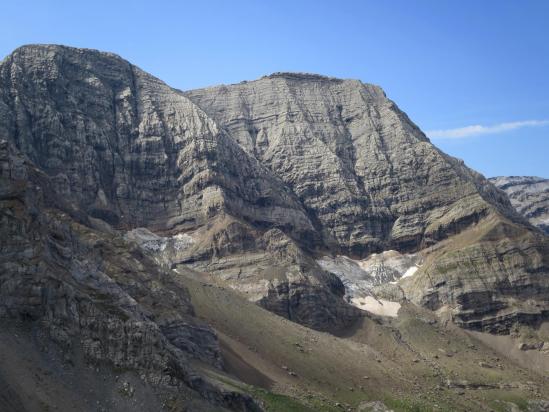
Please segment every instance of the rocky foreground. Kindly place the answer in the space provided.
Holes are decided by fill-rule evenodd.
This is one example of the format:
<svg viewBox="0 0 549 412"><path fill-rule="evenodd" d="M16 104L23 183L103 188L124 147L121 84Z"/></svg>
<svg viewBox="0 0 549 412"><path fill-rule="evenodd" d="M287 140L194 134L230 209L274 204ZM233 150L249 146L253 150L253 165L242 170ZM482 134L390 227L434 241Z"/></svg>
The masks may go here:
<svg viewBox="0 0 549 412"><path fill-rule="evenodd" d="M309 74L277 73L254 81L185 92L175 90L114 54L57 46L24 46L0 62L0 320L3 325L0 344L7 351L16 341L23 351L0 359L1 410L38 410L57 407L62 410L263 410L334 410L386 407L402 410L438 410L488 410L521 404L536 409L549 396L543 375L549 342L549 239L516 211L506 194L458 160L439 151L378 86ZM501 334L524 345L515 357L501 360L501 345L454 327ZM92 394L69 378L70 373L87 378ZM24 364L42 365L34 373L17 367ZM296 357L279 352L289 344ZM337 374L336 368L347 368L349 376ZM478 355L462 356L474 346ZM412 332L420 327L427 341ZM398 385L390 379L400 369ZM43 388L32 396L27 387ZM413 386L420 374L425 383Z"/></svg>

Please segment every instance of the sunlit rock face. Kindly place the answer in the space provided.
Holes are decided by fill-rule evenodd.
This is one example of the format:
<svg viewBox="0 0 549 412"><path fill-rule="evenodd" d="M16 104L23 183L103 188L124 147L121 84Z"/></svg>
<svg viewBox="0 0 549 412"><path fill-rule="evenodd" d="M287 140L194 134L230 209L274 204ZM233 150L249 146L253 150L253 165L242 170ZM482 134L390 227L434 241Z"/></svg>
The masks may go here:
<svg viewBox="0 0 549 412"><path fill-rule="evenodd" d="M334 79L316 75L288 73L277 73L254 81L190 91L184 94L202 109L241 146L249 156L255 158L297 195L322 237L324 244L349 256L365 257L371 253L391 249L415 251L454 234L485 216L494 204L506 214L514 214L508 200L480 175L465 167L463 163L440 152L395 104L387 98L380 87L353 80Z"/></svg>
<svg viewBox="0 0 549 412"><path fill-rule="evenodd" d="M526 218L532 224L536 226L546 234L549 235L549 179L537 177L523 176L503 176L489 179L493 184L507 194L516 210Z"/></svg>
<svg viewBox="0 0 549 412"><path fill-rule="evenodd" d="M294 193L305 209L320 239L320 243L299 243L321 256L346 256L355 260L364 260L374 253L390 250L406 253L421 252L425 262L415 272L394 284L395 273L378 265L378 278L385 277L388 282L373 286L375 294L391 301L406 299L433 309L450 308L451 318L464 327L504 332L515 322L538 323L548 315L548 291L549 256L547 240L525 226L526 222L512 207L508 198L481 175L467 168L463 163L440 152L394 103L388 99L379 87L352 80L343 80L308 74L278 73L254 81L191 91L184 93L233 138L246 153L264 166ZM349 275L358 273L359 282L353 283L339 273L348 290L359 288L366 294L373 280L351 265Z"/></svg>
<svg viewBox="0 0 549 412"><path fill-rule="evenodd" d="M15 51L0 64L0 140L45 177L51 207L67 203L83 224L110 236L119 236L151 258L158 267L175 275L187 270L243 293L251 300L280 315L316 329L331 330L352 324L363 313L345 299L359 289L364 297L383 292L384 300L407 299L435 310L449 306L456 321L466 327L485 328L493 323L505 330L511 321L527 322L544 317L547 311L547 240L531 229L512 207L506 195L460 161L441 153L378 86L310 74L278 73L251 82L180 92L113 54L58 46L26 46ZM320 259L324 256L338 256L335 263ZM412 259L419 253L425 263ZM391 257L392 249L404 258ZM21 170L13 167L13 177Z"/></svg>

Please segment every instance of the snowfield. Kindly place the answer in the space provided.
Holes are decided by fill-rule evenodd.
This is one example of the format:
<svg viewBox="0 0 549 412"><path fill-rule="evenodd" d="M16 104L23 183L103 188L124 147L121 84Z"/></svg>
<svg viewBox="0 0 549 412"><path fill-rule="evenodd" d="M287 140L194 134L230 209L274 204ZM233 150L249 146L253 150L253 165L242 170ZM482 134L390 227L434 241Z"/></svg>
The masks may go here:
<svg viewBox="0 0 549 412"><path fill-rule="evenodd" d="M401 306L399 302L394 302L382 299L377 299L371 296L367 296L362 298L355 298L351 299L351 303L355 306L361 309L377 315L383 316L396 317L398 316L398 312Z"/></svg>
<svg viewBox="0 0 549 412"><path fill-rule="evenodd" d="M386 284L398 284L399 280L413 276L420 266L422 259L419 254L402 254L392 249L378 254L373 254L362 260L355 260L341 255L333 257L325 256L316 261L323 269L332 273L339 277L345 286L346 292L345 298L352 304L361 309L378 315L396 317L400 307L399 303L376 298L372 292L374 286Z"/></svg>

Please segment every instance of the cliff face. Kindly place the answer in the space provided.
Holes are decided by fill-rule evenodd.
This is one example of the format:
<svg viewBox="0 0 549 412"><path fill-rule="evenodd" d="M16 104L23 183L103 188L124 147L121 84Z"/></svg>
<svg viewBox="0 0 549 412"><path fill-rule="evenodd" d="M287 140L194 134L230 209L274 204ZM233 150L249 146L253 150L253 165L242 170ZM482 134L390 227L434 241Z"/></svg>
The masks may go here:
<svg viewBox="0 0 549 412"><path fill-rule="evenodd" d="M57 46L28 46L16 51L3 62L0 71L2 97L0 107L0 134L51 177L54 191L89 216L101 220L122 231L140 227L171 234L183 231L196 231L205 238L189 261L208 261L212 258L253 249L237 243L223 246L225 231L222 224L212 224L223 233L213 233L209 226L214 222L236 219L261 230L281 228L285 234L305 245L317 245L320 239L306 212L294 193L255 159L247 154L237 143L199 108L180 93L116 56L89 50L81 50ZM271 292L277 297L297 287L296 295L309 294L303 289L326 289L333 306L340 306L340 299L330 291L339 283L336 276L324 273L313 264L313 269L297 267L297 283L286 279L266 285L261 299ZM305 300L296 299L304 303L294 305L293 317L311 325L317 325L316 312L325 312L325 307L304 308ZM274 297L265 301L267 308L280 306ZM336 327L338 317L331 313L330 317Z"/></svg>
<svg viewBox="0 0 549 412"><path fill-rule="evenodd" d="M116 380L98 396L97 405L88 405L91 392L100 391L110 373L104 374L105 367L140 383L142 388L151 387L155 390L144 396L135 395L152 409L161 408L162 401L171 397L174 403L186 407L203 398L222 409L229 407L242 410L258 410L258 406L249 396L234 392L213 384L196 370L192 363L219 369L223 367L217 336L210 327L196 319L187 290L158 266L151 257L144 255L142 250L107 228L104 223L83 213L68 199L59 198L54 181L19 153L6 140L0 140L0 320L3 331L13 331L15 337L31 335L16 355L22 360L33 355L32 347L51 368L60 372L48 377L50 387L72 388L70 395L76 399L72 407L65 405L62 409L96 410L100 406L109 410L125 410L131 406L134 389L126 382ZM21 400L10 390L10 386L18 383L19 374L1 377L9 382L7 404L2 397L0 407L17 410L34 410L48 403L32 404L41 396L34 395ZM79 377L86 375L86 369L96 370L95 387L83 390L70 379L61 376L76 372ZM49 398L55 403L63 403L54 392ZM37 377L42 370L35 365ZM60 349L61 360L55 359Z"/></svg>
<svg viewBox="0 0 549 412"><path fill-rule="evenodd" d="M499 208L504 214L513 215L508 201L481 176L467 168L459 161L441 153L392 101L388 99L379 87L352 80L333 79L315 75L279 73L255 81L186 92L187 96L224 128L245 151L264 165L297 195L321 234L324 244L331 249L362 257L374 251L392 248L403 250L417 250L458 232L486 215L490 209Z"/></svg>
<svg viewBox="0 0 549 412"><path fill-rule="evenodd" d="M549 234L549 179L545 179L537 177L519 176L513 176L505 177L492 177L490 181L497 187L505 192L510 199L512 204L520 214L530 221L529 222L543 231L544 233Z"/></svg>
<svg viewBox="0 0 549 412"><path fill-rule="evenodd" d="M413 278L404 279L396 286L387 284L377 289L391 298L405 297L434 310L448 309L453 320L464 327L505 332L516 322L540 322L547 316L549 305L547 240L525 227L526 221L517 215L507 198L482 176L466 167L463 163L440 152L392 101L388 100L380 88L353 80L343 80L304 74L278 73L255 81L191 91L185 94L224 128L245 151L264 165L296 194L319 231L325 251L361 258L380 250L419 251L429 259Z"/></svg>
<svg viewBox="0 0 549 412"><path fill-rule="evenodd" d="M516 256L544 256L547 239L538 238L501 191L461 162L439 151L378 86L314 75L279 73L255 81L184 92L177 91L113 54L57 46L26 46L15 51L0 64L0 138L48 179L48 189L54 209L65 203L80 215L83 226L124 237L128 245L138 246L162 271L193 272L237 290L271 311L316 329L335 330L351 323L362 313L344 301L345 288L339 277L317 265L318 255L341 254L357 259L388 249L438 256L461 235L490 222L513 229L492 231L489 240L474 237L460 256L445 254L446 269L431 265L419 270L396 294L433 308L451 306L456 321L467 314L471 322L462 322L465 326L497 323L502 310L509 312L508 319L522 319L520 300L535 299L538 319L547 310L545 277L548 272L546 258L518 261ZM451 273L456 282L440 283L436 278ZM515 288L511 280L520 271L522 288ZM472 267L457 263L471 261L470 253L476 256ZM492 251L476 254L477 248L487 246ZM502 294L498 305L485 305ZM510 266L495 264L500 260L512 262ZM514 233L524 233L519 242Z"/></svg>
<svg viewBox="0 0 549 412"><path fill-rule="evenodd" d="M0 105L0 134L11 141L39 167L54 179L57 192L74 200L88 215L102 219L118 228L146 226L155 230L186 230L200 227L211 217L222 211L238 211L239 215L259 223L285 225L295 231L295 237L311 235L312 226L297 200L285 187L249 156L201 110L180 93L116 56L106 53L55 46L28 46L16 51L3 62L0 71L2 99ZM263 203L263 208L255 207L255 203Z"/></svg>

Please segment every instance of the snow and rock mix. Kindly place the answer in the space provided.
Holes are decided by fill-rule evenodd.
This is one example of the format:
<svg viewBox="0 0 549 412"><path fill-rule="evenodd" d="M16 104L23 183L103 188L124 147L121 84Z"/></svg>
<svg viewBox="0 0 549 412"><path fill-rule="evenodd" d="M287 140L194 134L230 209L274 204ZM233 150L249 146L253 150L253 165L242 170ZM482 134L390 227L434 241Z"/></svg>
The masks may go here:
<svg viewBox="0 0 549 412"><path fill-rule="evenodd" d="M422 259L419 254L402 254L392 249L378 254L373 254L362 260L355 260L343 255L333 257L325 256L316 261L324 269L338 276L345 286L346 292L345 298L356 307L382 316L396 316L400 307L399 303L376 298L371 288L388 283L397 284L399 279L413 276L421 264Z"/></svg>

